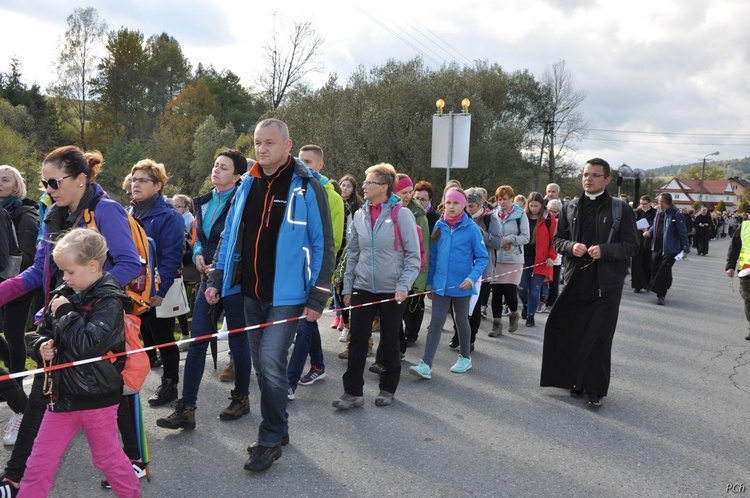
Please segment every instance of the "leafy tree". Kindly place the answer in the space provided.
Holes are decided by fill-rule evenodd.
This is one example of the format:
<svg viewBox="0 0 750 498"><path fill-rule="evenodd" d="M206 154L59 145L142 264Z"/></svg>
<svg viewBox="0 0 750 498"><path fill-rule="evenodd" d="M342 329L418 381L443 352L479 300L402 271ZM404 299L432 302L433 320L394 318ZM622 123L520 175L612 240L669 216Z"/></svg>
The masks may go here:
<svg viewBox="0 0 750 498"><path fill-rule="evenodd" d="M701 205L700 201L698 201L696 200L693 204L692 206L693 208L696 212L700 209Z"/></svg>
<svg viewBox="0 0 750 498"><path fill-rule="evenodd" d="M750 213L750 203L748 203L748 201L743 200L738 207L737 212L740 213Z"/></svg>
<svg viewBox="0 0 750 498"><path fill-rule="evenodd" d="M7 125L0 123L0 157L2 157L2 164L9 164L17 168L22 174L27 185L28 195L33 198L34 194L34 187L38 184L40 177L39 163L41 160L40 154L35 151L32 143L27 140L20 134Z"/></svg>
<svg viewBox="0 0 750 498"><path fill-rule="evenodd" d="M144 70L147 60L147 55L143 47L143 34L122 27L119 31L109 33L106 45L107 53L98 66L100 75L94 80L93 93L99 97L99 104L95 120L96 125L103 130L112 139L116 138L126 142L143 136L146 88L144 74Z"/></svg>
<svg viewBox="0 0 750 498"><path fill-rule="evenodd" d="M216 100L217 108L215 115L218 126L222 127L231 122L235 130L246 131L252 130L262 114L262 105L254 99L252 95L241 86L239 77L230 71L218 72L212 67L201 71L201 78L205 83Z"/></svg>
<svg viewBox="0 0 750 498"><path fill-rule="evenodd" d="M141 140L136 138L124 143L121 139L115 139L111 146L107 150L105 158L105 163L98 177L98 181L104 190L112 197L124 203L129 202L122 188L122 183L124 179L130 172L135 163L147 156L144 145Z"/></svg>
<svg viewBox="0 0 750 498"><path fill-rule="evenodd" d="M294 22L291 30L283 26L281 28L282 33L290 33L286 42L279 39L279 28L274 15L274 30L270 41L264 47L266 53L267 67L258 82L265 92L267 104L272 110L277 109L283 101L289 90L302 80L308 73L316 69L316 63L322 51L323 39L315 32L311 21L301 22Z"/></svg>
<svg viewBox="0 0 750 498"><path fill-rule="evenodd" d="M48 90L54 97L61 117L65 118L69 116L74 119L74 123L79 135L79 143L85 150L86 146L85 130L88 117L88 102L91 96L91 80L95 73L97 61L96 50L98 44L103 40L106 33L106 22L100 19L96 10L92 7L78 8L67 18L68 27L65 33L57 62L57 81Z"/></svg>
<svg viewBox="0 0 750 498"><path fill-rule="evenodd" d="M144 66L146 94L146 102L148 118L145 133L150 134L158 125L158 121L162 115L167 105L189 83L191 76L191 65L185 57L177 40L166 33L159 35L153 35L146 41L146 50L147 58Z"/></svg>
<svg viewBox="0 0 750 498"><path fill-rule="evenodd" d="M723 200L720 200L715 207L715 211L722 212L726 212L727 210L725 204Z"/></svg>
<svg viewBox="0 0 750 498"><path fill-rule="evenodd" d="M713 164L707 164L705 170L705 175L703 178L706 180L717 180L725 178L726 171L722 166ZM684 172L684 177L690 179L700 179L702 176L702 166L692 166Z"/></svg>
<svg viewBox="0 0 750 498"><path fill-rule="evenodd" d="M168 104L161 121L160 127L153 136L149 148L151 157L165 164L172 179L170 183L177 188L188 189L203 179L191 176L190 168L193 158L192 145L197 128L204 122L206 118L214 113L218 108L215 97L211 93L205 81L201 79L194 85L189 85L184 88L177 97Z"/></svg>

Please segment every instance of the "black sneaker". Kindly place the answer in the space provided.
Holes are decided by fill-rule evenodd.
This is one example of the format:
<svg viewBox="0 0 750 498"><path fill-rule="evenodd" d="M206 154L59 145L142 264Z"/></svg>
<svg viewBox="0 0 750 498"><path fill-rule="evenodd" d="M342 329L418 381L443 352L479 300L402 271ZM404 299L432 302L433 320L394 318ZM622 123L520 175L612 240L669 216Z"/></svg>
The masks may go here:
<svg viewBox="0 0 750 498"><path fill-rule="evenodd" d="M527 305L523 305L521 314L521 318L525 320L526 319L527 319L528 314L528 310Z"/></svg>
<svg viewBox="0 0 750 498"><path fill-rule="evenodd" d="M192 430L196 427L195 418L195 407L191 407L184 404L181 399L174 404L175 409L174 412L166 417L160 418L156 420L156 424L158 427L170 429L183 429Z"/></svg>
<svg viewBox="0 0 750 498"><path fill-rule="evenodd" d="M172 379L167 379L162 377L162 383L157 389L154 395L149 398L148 402L150 406L160 406L168 404L177 399L178 395L177 390L177 383Z"/></svg>
<svg viewBox="0 0 750 498"><path fill-rule="evenodd" d="M259 445L258 441L256 440L247 447L247 452L251 455L258 449ZM288 432L286 432L283 437L281 442L281 446L287 446L289 442L289 436Z"/></svg>
<svg viewBox="0 0 750 498"><path fill-rule="evenodd" d="M370 366L368 370L373 373L375 373L379 375L382 375L385 371L386 370L384 366L383 365L378 363L374 363L374 364Z"/></svg>
<svg viewBox="0 0 750 498"><path fill-rule="evenodd" d="M570 396L575 398L579 398L583 396L584 394L584 392L581 388L580 390L573 387L570 391Z"/></svg>
<svg viewBox="0 0 750 498"><path fill-rule="evenodd" d="M15 485L7 479L3 479L0 483L0 497L15 498L19 492L19 488L17 484Z"/></svg>
<svg viewBox="0 0 750 498"><path fill-rule="evenodd" d="M459 345L459 340L457 335L454 335L449 343L449 348L455 350L459 348L460 344Z"/></svg>
<svg viewBox="0 0 750 498"><path fill-rule="evenodd" d="M594 408L598 408L601 407L602 403L602 396L594 393L590 393L588 397L588 405Z"/></svg>
<svg viewBox="0 0 750 498"><path fill-rule="evenodd" d="M535 325L535 320L534 315L528 315L526 319L526 327L534 327Z"/></svg>
<svg viewBox="0 0 750 498"><path fill-rule="evenodd" d="M256 450L251 454L244 466L244 469L249 471L258 472L264 471L270 468L275 460L278 460L282 454L281 446L271 447L258 445Z"/></svg>

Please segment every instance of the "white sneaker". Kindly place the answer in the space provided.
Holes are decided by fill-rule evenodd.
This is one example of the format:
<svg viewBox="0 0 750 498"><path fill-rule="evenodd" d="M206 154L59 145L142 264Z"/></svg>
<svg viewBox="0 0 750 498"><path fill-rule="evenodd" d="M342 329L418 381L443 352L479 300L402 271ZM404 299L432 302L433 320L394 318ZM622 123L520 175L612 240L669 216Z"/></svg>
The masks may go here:
<svg viewBox="0 0 750 498"><path fill-rule="evenodd" d="M346 343L347 341L348 336L349 332L349 329L345 327L345 328L342 329L341 335L339 339L339 342Z"/></svg>
<svg viewBox="0 0 750 498"><path fill-rule="evenodd" d="M502 312L502 316L509 316L510 314L509 306L507 305L503 305Z"/></svg>
<svg viewBox="0 0 750 498"><path fill-rule="evenodd" d="M3 443L7 446L11 446L15 445L17 438L19 430L23 417L23 413L14 413L10 418L7 423L4 429Z"/></svg>

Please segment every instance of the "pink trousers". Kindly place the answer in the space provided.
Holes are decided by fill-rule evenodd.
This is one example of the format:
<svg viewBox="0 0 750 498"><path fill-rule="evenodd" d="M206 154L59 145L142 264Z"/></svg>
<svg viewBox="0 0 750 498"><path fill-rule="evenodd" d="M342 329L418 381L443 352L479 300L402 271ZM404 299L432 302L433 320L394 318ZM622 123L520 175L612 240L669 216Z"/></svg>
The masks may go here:
<svg viewBox="0 0 750 498"><path fill-rule="evenodd" d="M86 435L92 457L92 463L101 470L111 485L116 496L130 498L140 496L139 481L128 458L123 451L118 437L117 416L118 404L104 408L67 412L46 412L27 463L26 471L20 485L19 498L28 497L35 498L48 496L53 486L55 476L64 453L73 437L82 429Z"/></svg>

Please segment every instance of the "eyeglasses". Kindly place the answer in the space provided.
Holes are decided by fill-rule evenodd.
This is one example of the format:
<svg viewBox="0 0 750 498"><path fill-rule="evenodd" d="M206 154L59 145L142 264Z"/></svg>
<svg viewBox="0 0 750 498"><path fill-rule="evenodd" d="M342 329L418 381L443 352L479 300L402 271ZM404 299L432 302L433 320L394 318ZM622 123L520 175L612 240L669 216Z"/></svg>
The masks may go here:
<svg viewBox="0 0 750 498"><path fill-rule="evenodd" d="M597 179L605 176L604 174L594 173L585 173L581 176L583 176L583 178L593 178Z"/></svg>
<svg viewBox="0 0 750 498"><path fill-rule="evenodd" d="M382 182L372 181L364 181L362 184L363 187L366 187L374 184L377 185L384 185L386 184Z"/></svg>
<svg viewBox="0 0 750 498"><path fill-rule="evenodd" d="M41 178L41 182L45 189L50 187L54 190L58 190L60 186L60 181L64 180L64 179L77 176L77 175L72 174L59 178L51 178L47 180Z"/></svg>
<svg viewBox="0 0 750 498"><path fill-rule="evenodd" d="M133 177L130 181L134 184L141 184L149 182L157 183L155 181L149 178L143 177L144 178L139 178Z"/></svg>
<svg viewBox="0 0 750 498"><path fill-rule="evenodd" d="M416 197L416 196L413 198L421 203L426 203L430 202L429 198L424 198Z"/></svg>

